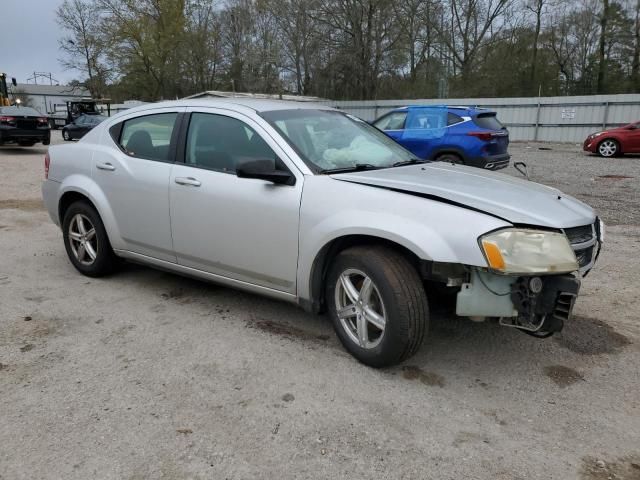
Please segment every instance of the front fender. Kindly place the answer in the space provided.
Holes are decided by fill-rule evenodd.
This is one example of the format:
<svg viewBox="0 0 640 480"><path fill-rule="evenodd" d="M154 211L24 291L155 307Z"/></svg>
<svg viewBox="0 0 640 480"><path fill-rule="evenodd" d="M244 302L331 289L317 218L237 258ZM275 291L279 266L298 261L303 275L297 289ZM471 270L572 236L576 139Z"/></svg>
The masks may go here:
<svg viewBox="0 0 640 480"><path fill-rule="evenodd" d="M306 180L301 209L298 272L298 296L305 301L311 298L311 277L315 260L327 245L338 238L350 235L368 235L396 243L412 251L419 259L486 267L486 262L477 242L478 237L491 230L511 226L507 222L479 212L448 204L407 194L347 182L337 181L325 176L314 176Z"/></svg>

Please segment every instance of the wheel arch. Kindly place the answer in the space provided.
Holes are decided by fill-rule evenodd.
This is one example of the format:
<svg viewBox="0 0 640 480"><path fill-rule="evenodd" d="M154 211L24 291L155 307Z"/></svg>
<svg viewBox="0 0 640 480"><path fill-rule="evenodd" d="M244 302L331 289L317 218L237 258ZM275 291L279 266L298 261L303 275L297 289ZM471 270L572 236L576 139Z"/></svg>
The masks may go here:
<svg viewBox="0 0 640 480"><path fill-rule="evenodd" d="M64 220L64 214L71 204L80 200L87 201L98 213L104 225L108 237L111 244L114 249L120 248L123 243L113 213L107 200L100 188L90 179L81 175L73 175L65 180L58 202L58 214L61 227Z"/></svg>
<svg viewBox="0 0 640 480"><path fill-rule="evenodd" d="M379 236L368 234L348 234L333 239L326 243L317 253L311 265L309 277L309 292L310 298L305 300L301 300L302 306L307 310L316 313L321 313L325 309L323 292L327 273L331 265L334 258L341 252L351 247L356 246L368 245L385 246L400 253L419 271L421 261L419 256L408 247L392 240Z"/></svg>
<svg viewBox="0 0 640 480"><path fill-rule="evenodd" d="M467 156L463 149L457 147L451 146L443 146L436 149L431 155L431 159L436 160L440 157L447 154L452 154L460 157L463 162L466 162Z"/></svg>
<svg viewBox="0 0 640 480"><path fill-rule="evenodd" d="M599 148L601 144L605 141L609 140L613 141L617 144L618 148L618 150L614 156L619 155L624 153L623 150L623 144L621 140L615 136L614 136L609 135L604 138L600 139L597 143L596 148L596 152L599 153Z"/></svg>
<svg viewBox="0 0 640 480"><path fill-rule="evenodd" d="M59 217L62 221L67 210L72 204L78 201L84 201L88 202L91 206L97 210L96 206L92 200L86 195L77 191L69 190L62 195L59 201L58 206L58 213Z"/></svg>

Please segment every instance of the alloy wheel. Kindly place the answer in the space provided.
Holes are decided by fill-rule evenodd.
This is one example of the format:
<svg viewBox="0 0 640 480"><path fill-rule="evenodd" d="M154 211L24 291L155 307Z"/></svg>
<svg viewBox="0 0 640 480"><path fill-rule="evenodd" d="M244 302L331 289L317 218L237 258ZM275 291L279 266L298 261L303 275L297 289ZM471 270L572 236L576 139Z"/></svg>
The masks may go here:
<svg viewBox="0 0 640 480"><path fill-rule="evenodd" d="M62 132L62 136L65 141L71 140L70 139L68 132L66 130Z"/></svg>
<svg viewBox="0 0 640 480"><path fill-rule="evenodd" d="M386 315L384 305L378 289L369 276L357 269L346 269L339 277L335 289L335 299L336 313L343 329L354 343L365 349L375 348L381 341L384 335L386 323Z"/></svg>
<svg viewBox="0 0 640 480"><path fill-rule="evenodd" d="M618 148L616 142L612 140L603 140L598 147L598 152L604 157L610 157L616 154Z"/></svg>
<svg viewBox="0 0 640 480"><path fill-rule="evenodd" d="M98 250L98 242L95 227L87 216L78 213L70 220L68 233L71 249L74 256L79 263L88 266L93 264L97 258Z"/></svg>

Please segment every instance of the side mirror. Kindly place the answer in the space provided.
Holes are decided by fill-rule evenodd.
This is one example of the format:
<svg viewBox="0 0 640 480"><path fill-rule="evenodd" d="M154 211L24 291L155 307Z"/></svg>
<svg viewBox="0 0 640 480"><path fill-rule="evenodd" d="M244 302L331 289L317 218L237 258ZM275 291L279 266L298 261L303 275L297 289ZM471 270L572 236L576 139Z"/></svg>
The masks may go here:
<svg viewBox="0 0 640 480"><path fill-rule="evenodd" d="M276 169L275 160L263 159L248 162L243 164L236 169L236 175L240 178L249 178L266 180L276 184L291 185L295 185L295 176L288 171Z"/></svg>
<svg viewBox="0 0 640 480"><path fill-rule="evenodd" d="M630 125L629 125L624 129L630 130L634 130L638 128L639 127L634 124Z"/></svg>

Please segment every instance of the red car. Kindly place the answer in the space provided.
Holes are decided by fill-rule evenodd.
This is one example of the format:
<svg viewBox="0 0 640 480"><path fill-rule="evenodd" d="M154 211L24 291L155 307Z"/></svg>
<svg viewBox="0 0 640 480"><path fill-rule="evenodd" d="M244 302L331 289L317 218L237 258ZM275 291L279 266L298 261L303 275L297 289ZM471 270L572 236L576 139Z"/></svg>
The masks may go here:
<svg viewBox="0 0 640 480"><path fill-rule="evenodd" d="M588 136L584 143L583 150L598 154L604 157L611 157L628 153L640 153L640 122L636 122L624 126L595 133Z"/></svg>

